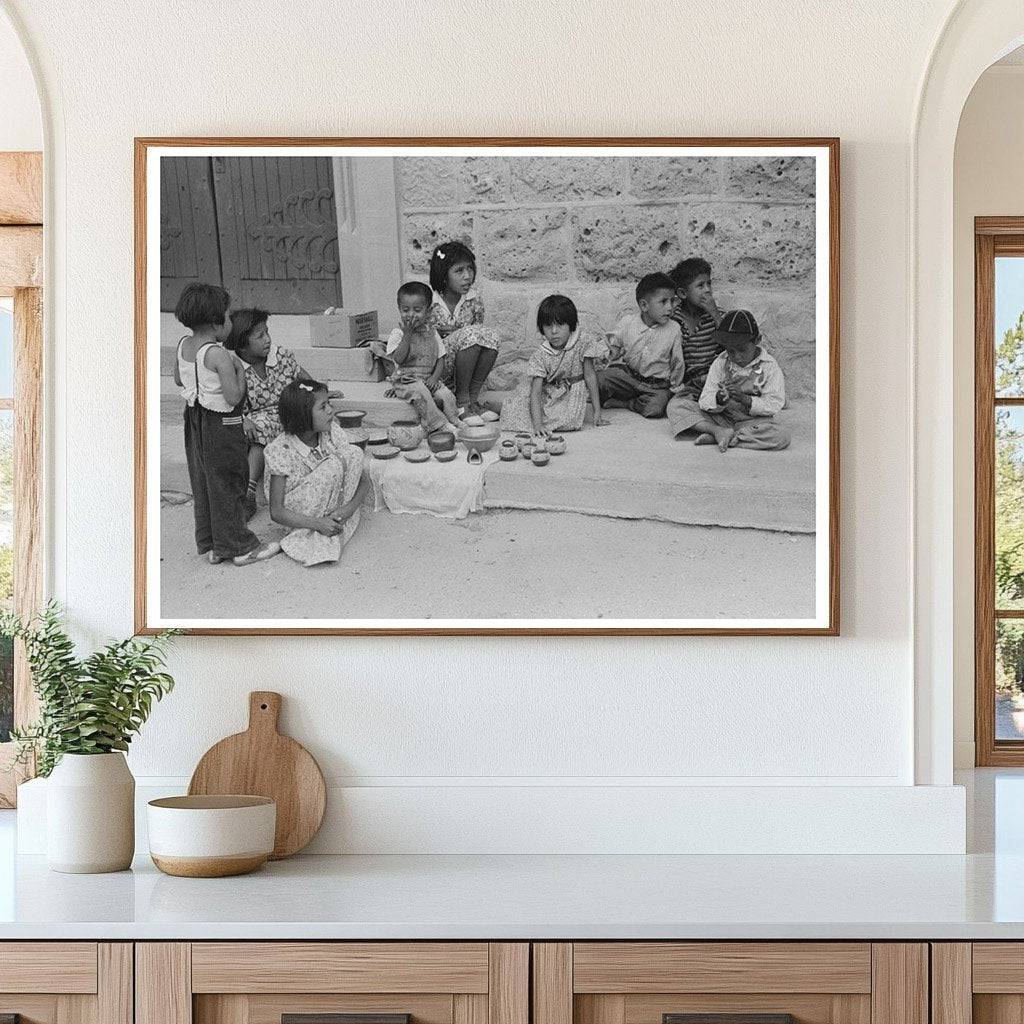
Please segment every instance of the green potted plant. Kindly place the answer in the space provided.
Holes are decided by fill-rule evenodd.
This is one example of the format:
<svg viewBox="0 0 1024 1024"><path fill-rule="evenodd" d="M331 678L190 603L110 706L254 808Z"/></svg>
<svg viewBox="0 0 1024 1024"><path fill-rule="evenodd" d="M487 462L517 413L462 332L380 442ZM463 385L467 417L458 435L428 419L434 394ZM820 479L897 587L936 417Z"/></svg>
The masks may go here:
<svg viewBox="0 0 1024 1024"><path fill-rule="evenodd" d="M24 622L11 612L0 613L0 634L23 641L39 706L39 719L32 725L11 732L22 764L34 755L37 775L47 777L47 858L51 870L84 874L128 869L134 854L134 781L124 757L133 736L149 717L153 704L173 689L173 678L162 670L172 631L149 638L133 637L109 644L80 659L55 604L51 603L37 616Z"/></svg>

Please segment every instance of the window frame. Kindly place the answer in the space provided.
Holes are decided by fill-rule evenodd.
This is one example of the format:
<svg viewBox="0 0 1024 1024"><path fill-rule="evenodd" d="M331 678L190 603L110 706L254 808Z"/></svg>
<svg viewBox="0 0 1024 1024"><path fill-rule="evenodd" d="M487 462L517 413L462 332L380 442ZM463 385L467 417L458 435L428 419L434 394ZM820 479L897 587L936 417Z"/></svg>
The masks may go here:
<svg viewBox="0 0 1024 1024"><path fill-rule="evenodd" d="M995 382L995 259L1001 256L1024 257L1024 217L975 217L975 764L979 767L1024 767L1024 740L998 740L995 733L996 627L999 619L1024 622L1024 609L996 609L995 604L995 417L997 408L1024 408L1024 397L997 398Z"/></svg>
<svg viewBox="0 0 1024 1024"><path fill-rule="evenodd" d="M23 617L31 616L41 608L43 589L43 457L42 446L43 391L42 198L42 153L0 152L0 296L14 298L14 387L10 402L1 402L0 407L14 409L14 536L13 540L14 608ZM14 655L14 725L25 725L36 717L37 705L24 652L19 642ZM14 751L13 743L0 743L0 808L16 805L17 785L34 774L34 765L11 768Z"/></svg>

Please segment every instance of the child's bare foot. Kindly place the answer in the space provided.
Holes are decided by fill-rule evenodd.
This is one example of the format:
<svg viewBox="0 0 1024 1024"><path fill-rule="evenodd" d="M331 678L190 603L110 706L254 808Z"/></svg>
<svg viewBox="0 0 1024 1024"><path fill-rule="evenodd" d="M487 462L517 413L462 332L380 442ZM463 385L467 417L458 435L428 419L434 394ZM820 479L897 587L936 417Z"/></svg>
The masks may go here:
<svg viewBox="0 0 1024 1024"><path fill-rule="evenodd" d="M714 438L720 451L724 453L728 450L733 439L735 432L733 429L726 427L716 427L713 431Z"/></svg>
<svg viewBox="0 0 1024 1024"><path fill-rule="evenodd" d="M224 557L218 555L212 550L207 553L207 560L212 565L216 565L221 563L226 560Z"/></svg>
<svg viewBox="0 0 1024 1024"><path fill-rule="evenodd" d="M281 551L281 545L277 542L273 542L267 544L244 555L234 557L232 561L235 566L243 566L248 565L271 558Z"/></svg>

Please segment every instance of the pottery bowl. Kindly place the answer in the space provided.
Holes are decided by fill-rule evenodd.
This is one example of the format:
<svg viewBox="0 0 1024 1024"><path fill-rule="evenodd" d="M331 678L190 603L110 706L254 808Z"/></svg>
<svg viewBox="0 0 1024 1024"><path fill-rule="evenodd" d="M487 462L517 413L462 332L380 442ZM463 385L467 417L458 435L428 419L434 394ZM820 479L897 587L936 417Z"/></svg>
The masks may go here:
<svg viewBox="0 0 1024 1024"><path fill-rule="evenodd" d="M531 460L534 465L542 466L547 464L550 459L549 453L541 447L536 447L531 456Z"/></svg>
<svg viewBox="0 0 1024 1024"><path fill-rule="evenodd" d="M437 461L445 463L452 461L456 458L457 454L454 450L446 450L442 451L438 451L434 453L434 457Z"/></svg>
<svg viewBox="0 0 1024 1024"><path fill-rule="evenodd" d="M381 445L369 445L367 449L374 458L384 460L390 459L396 457L400 451L397 447L390 445Z"/></svg>
<svg viewBox="0 0 1024 1024"><path fill-rule="evenodd" d="M347 410L335 412L335 418L341 427L346 428L356 428L361 427L364 418L367 413L363 410Z"/></svg>
<svg viewBox="0 0 1024 1024"><path fill-rule="evenodd" d="M248 873L260 867L273 853L276 824L276 803L267 797L240 795L198 795L162 798L150 801L147 807L147 819L151 857L155 865L164 873L185 877L222 877Z"/></svg>
<svg viewBox="0 0 1024 1024"><path fill-rule="evenodd" d="M487 426L463 426L458 433L458 438L469 450L481 453L489 451L497 442L500 436L500 430L495 426L489 425Z"/></svg>
<svg viewBox="0 0 1024 1024"><path fill-rule="evenodd" d="M403 451L413 450L424 440L425 432L417 419L409 421L396 421L388 429L388 438L391 444Z"/></svg>
<svg viewBox="0 0 1024 1024"><path fill-rule="evenodd" d="M431 451L435 453L445 451L454 451L455 445L455 436L451 431L439 430L433 433L428 435L427 440L428 445Z"/></svg>
<svg viewBox="0 0 1024 1024"><path fill-rule="evenodd" d="M564 437L554 435L549 437L546 445L548 452L552 455L560 455L564 453L566 449L566 443Z"/></svg>

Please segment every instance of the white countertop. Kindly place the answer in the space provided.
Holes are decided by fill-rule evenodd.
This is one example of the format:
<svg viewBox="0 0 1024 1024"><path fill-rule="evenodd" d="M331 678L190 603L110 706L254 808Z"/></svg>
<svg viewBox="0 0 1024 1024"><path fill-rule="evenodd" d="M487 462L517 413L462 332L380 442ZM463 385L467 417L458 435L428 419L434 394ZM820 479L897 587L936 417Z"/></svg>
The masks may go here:
<svg viewBox="0 0 1024 1024"><path fill-rule="evenodd" d="M0 938L183 939L814 939L1024 938L1024 856L732 856L403 856L302 857L267 865L260 873L232 879L188 880L165 876L140 859L132 872L88 877L50 873L42 857L21 857L0 881Z"/></svg>
<svg viewBox="0 0 1024 1024"><path fill-rule="evenodd" d="M970 854L957 856L310 856L269 864L257 874L231 879L187 880L162 875L147 858L138 857L133 871L108 875L61 875L49 871L42 856L15 857L14 812L0 812L0 939L422 939L1024 939L1024 772L999 770L968 773Z"/></svg>

